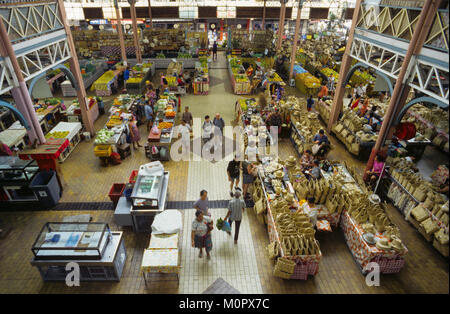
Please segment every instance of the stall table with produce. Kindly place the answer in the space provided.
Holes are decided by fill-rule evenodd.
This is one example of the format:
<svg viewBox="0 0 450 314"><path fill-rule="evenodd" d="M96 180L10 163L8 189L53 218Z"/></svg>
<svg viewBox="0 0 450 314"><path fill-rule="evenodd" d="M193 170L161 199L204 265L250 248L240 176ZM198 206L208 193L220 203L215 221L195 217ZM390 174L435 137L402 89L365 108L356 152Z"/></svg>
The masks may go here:
<svg viewBox="0 0 450 314"><path fill-rule="evenodd" d="M48 139L55 139L64 138L68 140L69 144L66 149L62 152L58 158L59 162L64 162L68 157L81 140L81 134L82 126L80 122L60 122L48 133L47 133L45 137L48 141Z"/></svg>
<svg viewBox="0 0 450 314"><path fill-rule="evenodd" d="M113 88L117 89L119 84L118 79L119 76L123 70L115 69L117 70L111 70L107 71L99 78L94 82L91 88L91 90L95 90L96 95L99 96L109 96L112 94L112 90Z"/></svg>
<svg viewBox="0 0 450 314"><path fill-rule="evenodd" d="M195 68L195 72L193 82L193 91L194 95L207 95L209 92L209 75L208 62L209 62L207 57L200 57L198 62L196 64Z"/></svg>
<svg viewBox="0 0 450 314"><path fill-rule="evenodd" d="M234 94L245 95L251 93L251 83L245 72L245 70L241 63L241 61L235 57L230 57L229 55L228 60L228 68L232 86Z"/></svg>
<svg viewBox="0 0 450 314"><path fill-rule="evenodd" d="M83 81L86 89L90 87L105 71L107 69L107 65L105 61L101 60L96 60L94 61L80 61L80 68ZM77 92L72 86L71 82L69 80L65 80L65 81L61 83L61 87L63 96L68 97L73 97L77 96Z"/></svg>
<svg viewBox="0 0 450 314"><path fill-rule="evenodd" d="M145 91L146 81L150 81L155 71L154 68L155 68L154 64L150 63L144 63L142 64L138 64L132 67L130 74L130 78L126 82L126 89L128 93L133 94L141 94Z"/></svg>

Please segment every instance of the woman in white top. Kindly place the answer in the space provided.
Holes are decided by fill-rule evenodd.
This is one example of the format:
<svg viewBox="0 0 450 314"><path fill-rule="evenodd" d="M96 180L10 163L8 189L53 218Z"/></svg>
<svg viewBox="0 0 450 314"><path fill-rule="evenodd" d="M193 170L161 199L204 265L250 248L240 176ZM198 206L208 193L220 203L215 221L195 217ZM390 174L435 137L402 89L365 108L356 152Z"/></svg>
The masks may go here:
<svg viewBox="0 0 450 314"><path fill-rule="evenodd" d="M251 161L257 161L258 153L258 148L255 141L250 141L245 151L245 159Z"/></svg>
<svg viewBox="0 0 450 314"><path fill-rule="evenodd" d="M200 252L199 253L199 258L203 257L203 249L204 247L209 261L210 257L210 252L212 249L212 244L211 231L213 228L213 220L209 216L205 216L202 210L197 210L195 214L196 217L192 223L192 231L191 235L192 247L199 248Z"/></svg>

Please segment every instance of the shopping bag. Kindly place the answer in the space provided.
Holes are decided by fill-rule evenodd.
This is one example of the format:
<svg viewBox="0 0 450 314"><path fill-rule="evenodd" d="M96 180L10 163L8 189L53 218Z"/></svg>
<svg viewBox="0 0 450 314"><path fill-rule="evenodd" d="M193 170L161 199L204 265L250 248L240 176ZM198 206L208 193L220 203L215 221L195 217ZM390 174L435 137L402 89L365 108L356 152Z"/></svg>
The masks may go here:
<svg viewBox="0 0 450 314"><path fill-rule="evenodd" d="M222 229L221 230L226 232L230 232L231 231L231 227L228 221L224 221L222 227Z"/></svg>
<svg viewBox="0 0 450 314"><path fill-rule="evenodd" d="M314 144L312 148L312 151L313 155L316 155L317 153L320 149L320 145L316 144Z"/></svg>

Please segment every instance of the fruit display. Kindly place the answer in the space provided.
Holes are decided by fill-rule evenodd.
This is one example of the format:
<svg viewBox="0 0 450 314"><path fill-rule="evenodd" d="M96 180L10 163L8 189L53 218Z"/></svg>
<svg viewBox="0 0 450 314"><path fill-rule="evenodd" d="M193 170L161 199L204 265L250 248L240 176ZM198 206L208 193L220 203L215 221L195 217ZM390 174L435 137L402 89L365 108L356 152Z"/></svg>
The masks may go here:
<svg viewBox="0 0 450 314"><path fill-rule="evenodd" d="M187 59L192 58L192 55L188 53L183 53L179 52L177 56L177 58L182 58Z"/></svg>
<svg viewBox="0 0 450 314"><path fill-rule="evenodd" d="M174 123L168 122L161 122L158 124L158 128L161 129L168 129L172 128L173 124Z"/></svg>
<svg viewBox="0 0 450 314"><path fill-rule="evenodd" d="M56 139L61 138L65 138L69 135L69 131L55 131L57 132L52 132L45 135L46 140L47 139L52 138Z"/></svg>
<svg viewBox="0 0 450 314"><path fill-rule="evenodd" d="M316 88L320 87L320 80L310 74L311 73L306 72L306 73L297 74L297 76L303 83L307 88Z"/></svg>
<svg viewBox="0 0 450 314"><path fill-rule="evenodd" d="M176 112L171 109L167 109L169 110L166 110L165 115L167 118L174 118L176 116Z"/></svg>
<svg viewBox="0 0 450 314"><path fill-rule="evenodd" d="M115 132L107 129L101 129L97 134L97 136L94 141L96 145L97 144L107 144L109 140L113 135L114 137Z"/></svg>
<svg viewBox="0 0 450 314"><path fill-rule="evenodd" d="M115 76L114 72L110 70L111 71L106 71L103 75L92 84L91 91L96 90L100 90L105 91L109 90L109 83L113 80Z"/></svg>
<svg viewBox="0 0 450 314"><path fill-rule="evenodd" d="M177 86L177 80L175 76L168 75L167 77L166 75L166 79L168 83L169 88L170 87Z"/></svg>
<svg viewBox="0 0 450 314"><path fill-rule="evenodd" d="M165 53L158 53L156 56L157 59L163 59L167 57L163 54Z"/></svg>
<svg viewBox="0 0 450 314"><path fill-rule="evenodd" d="M336 83L338 81L339 75L337 72L330 68L323 68L321 72L327 76L328 77L334 77Z"/></svg>
<svg viewBox="0 0 450 314"><path fill-rule="evenodd" d="M121 121L120 117L116 116L111 116L110 120L107 122L106 126L109 128L111 128L118 125L122 124L122 119Z"/></svg>
<svg viewBox="0 0 450 314"><path fill-rule="evenodd" d="M366 84L373 83L377 80L371 74L366 71L364 71L356 70L350 80L350 81L353 85L356 84Z"/></svg>

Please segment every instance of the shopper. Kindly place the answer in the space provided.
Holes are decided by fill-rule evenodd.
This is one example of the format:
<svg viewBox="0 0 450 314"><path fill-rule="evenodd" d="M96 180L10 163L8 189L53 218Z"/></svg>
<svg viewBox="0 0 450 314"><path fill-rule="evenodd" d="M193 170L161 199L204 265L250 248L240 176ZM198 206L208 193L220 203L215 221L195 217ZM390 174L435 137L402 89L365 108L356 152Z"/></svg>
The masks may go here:
<svg viewBox="0 0 450 314"><path fill-rule="evenodd" d="M309 95L308 99L307 100L307 111L311 111L314 104L314 100L312 95ZM319 99L320 101L320 98Z"/></svg>
<svg viewBox="0 0 450 314"><path fill-rule="evenodd" d="M317 135L314 136L313 141L316 147L318 146L317 150L314 155L320 157L324 157L327 152L329 151L330 147L330 143L328 138L325 134L324 130L322 128ZM314 154L314 149L313 152Z"/></svg>
<svg viewBox="0 0 450 314"><path fill-rule="evenodd" d="M203 144L206 144L213 136L213 128L214 126L210 119L209 115L205 115L205 120L202 126L202 134Z"/></svg>
<svg viewBox="0 0 450 314"><path fill-rule="evenodd" d="M322 82L322 86L321 89L318 94L318 97L321 98L328 96L328 89L325 82L323 84Z"/></svg>
<svg viewBox="0 0 450 314"><path fill-rule="evenodd" d="M243 183L243 192L244 198L247 197L247 193L249 186L253 183L256 173L257 168L256 165L246 160L242 162Z"/></svg>
<svg viewBox="0 0 450 314"><path fill-rule="evenodd" d="M258 148L256 145L256 141L252 140L250 140L245 150L245 159L253 162L257 161L259 156L258 155Z"/></svg>
<svg viewBox="0 0 450 314"><path fill-rule="evenodd" d="M139 100L137 101L136 106L136 118L138 125L138 126L143 124L143 121L146 115L145 112L145 107L146 101L144 96L141 96Z"/></svg>
<svg viewBox="0 0 450 314"><path fill-rule="evenodd" d="M133 144L133 148L136 149L138 149L138 147L142 147L139 142L140 138L140 134L139 130L137 126L136 118L133 115L128 124L128 129L131 143Z"/></svg>
<svg viewBox="0 0 450 314"><path fill-rule="evenodd" d="M147 129L148 132L150 130L153 118L153 111L152 106L151 106L149 101L147 100L144 106L144 111L146 119Z"/></svg>
<svg viewBox="0 0 450 314"><path fill-rule="evenodd" d="M234 194L234 198L229 202L228 207L228 212L224 220L226 221L228 219L231 228L234 221L235 224L234 244L237 244L239 233L241 223L242 219L242 214L246 207L246 205L244 201L240 199L241 193L240 189L236 189L235 193ZM231 232L227 232L230 234L231 236Z"/></svg>
<svg viewBox="0 0 450 314"><path fill-rule="evenodd" d="M181 135L181 141L183 152L181 152L187 154L184 156L189 156L187 155L190 151L190 134L191 128L189 124L187 124L183 119L178 127L178 133L180 137Z"/></svg>
<svg viewBox="0 0 450 314"><path fill-rule="evenodd" d="M240 178L241 167L241 163L238 159L237 161L237 156L235 155L233 160L232 160L228 163L227 170L228 179L230 183L230 196L233 197L233 186L238 189Z"/></svg>
<svg viewBox="0 0 450 314"><path fill-rule="evenodd" d="M129 79L130 75L130 68L127 64L127 66L124 71L123 74L123 87L125 90L126 85L126 81Z"/></svg>
<svg viewBox="0 0 450 314"><path fill-rule="evenodd" d="M215 118L213 120L213 124L220 130L223 135L223 131L225 124L225 123L223 119L218 112L217 114L216 112Z"/></svg>
<svg viewBox="0 0 450 314"><path fill-rule="evenodd" d="M217 43L218 42L214 41L212 49L213 57L213 61L216 61L217 59L217 50L218 48Z"/></svg>
<svg viewBox="0 0 450 314"><path fill-rule="evenodd" d="M376 183L382 174L384 166L385 158L378 154L375 157L375 159L371 170L367 171L367 173L369 180L369 185L373 191L374 187L375 188Z"/></svg>
<svg viewBox="0 0 450 314"><path fill-rule="evenodd" d="M5 144L0 140L0 156L13 156L13 152L10 150L9 146Z"/></svg>
<svg viewBox="0 0 450 314"><path fill-rule="evenodd" d="M182 115L182 121L186 122L188 125L192 126L193 124L193 117L191 113L189 111L189 107L187 106L185 107L185 111Z"/></svg>
<svg viewBox="0 0 450 314"><path fill-rule="evenodd" d="M196 218L194 220L192 224L191 240L192 246L199 249L199 258L202 258L203 254L203 249L204 247L209 261L210 257L210 252L212 249L212 241L211 232L213 228L213 222L211 218L204 215L203 211L197 210L195 214Z"/></svg>
<svg viewBox="0 0 450 314"><path fill-rule="evenodd" d="M206 190L202 190L200 193L200 197L193 205L194 208L198 210L200 210L206 215L210 216L209 209L209 203L207 195L208 194Z"/></svg>
<svg viewBox="0 0 450 314"><path fill-rule="evenodd" d="M160 91L163 95L164 91L168 88L168 82L163 72L161 72L160 77L160 81L161 91Z"/></svg>
<svg viewBox="0 0 450 314"><path fill-rule="evenodd" d="M269 115L267 119L267 124L270 131L270 127L276 127L278 130L278 135L281 131L282 119L278 109L279 108L275 108L274 112Z"/></svg>

